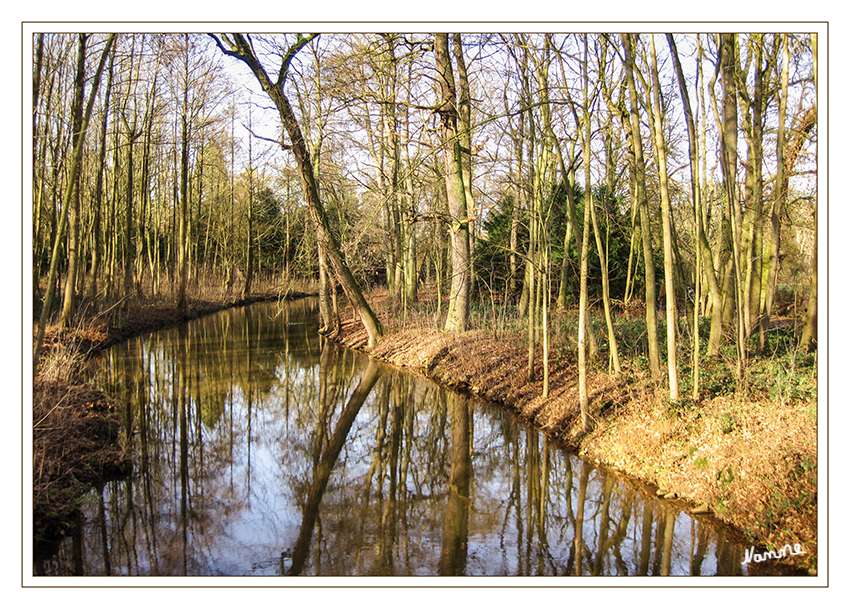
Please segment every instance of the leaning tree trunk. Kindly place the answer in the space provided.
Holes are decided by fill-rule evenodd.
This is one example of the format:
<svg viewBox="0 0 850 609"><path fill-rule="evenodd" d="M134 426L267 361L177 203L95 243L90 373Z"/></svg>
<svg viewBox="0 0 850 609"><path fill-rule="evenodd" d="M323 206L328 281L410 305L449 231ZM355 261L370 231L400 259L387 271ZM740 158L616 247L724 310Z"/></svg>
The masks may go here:
<svg viewBox="0 0 850 609"><path fill-rule="evenodd" d="M95 75L80 130L80 137L73 149L67 184L63 198L62 208L66 211L62 215L57 230L52 253L45 297L33 350L33 373L36 370L41 347L51 306L58 269L59 253L64 230L67 223L67 211L73 192L74 185L81 161L83 144L103 71L106 64L106 60L114 43L115 34L110 34ZM83 103L81 97L78 103Z"/></svg>
<svg viewBox="0 0 850 609"><path fill-rule="evenodd" d="M224 35L228 48L217 37L213 37L221 51L244 62L252 71L259 84L277 107L284 128L292 144L288 146L282 144L282 148L291 150L296 159L309 212L316 234L318 247L324 248L334 274L361 320L368 335L368 344L370 348L377 345L383 334L383 327L364 297L349 268L343 259L320 198L311 157L297 119L283 89L291 61L299 51L318 35L312 35L306 38L299 36L298 41L290 47L282 63L277 82L272 82L256 55L249 40L241 34L232 34L232 39Z"/></svg>
<svg viewBox="0 0 850 609"><path fill-rule="evenodd" d="M708 289L712 299L712 308L708 355L711 356L717 352L722 334L722 296L714 266L710 248L703 225L702 194L699 185L699 173L696 128L683 71L672 34L668 34L667 38L673 60L684 108L688 134L690 169L694 207L695 230L701 259L697 260L701 265L708 284ZM699 353L698 342L696 342L694 372L698 375L698 357ZM695 335L698 335L698 323L695 322ZM695 307L698 311L699 302L695 302ZM695 387L699 386L697 380Z"/></svg>

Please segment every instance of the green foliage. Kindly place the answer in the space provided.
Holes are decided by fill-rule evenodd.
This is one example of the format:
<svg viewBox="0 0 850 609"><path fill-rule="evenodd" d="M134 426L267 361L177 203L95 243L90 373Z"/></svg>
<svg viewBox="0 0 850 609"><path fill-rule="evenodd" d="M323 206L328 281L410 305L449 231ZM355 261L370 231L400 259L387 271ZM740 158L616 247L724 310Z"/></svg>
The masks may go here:
<svg viewBox="0 0 850 609"><path fill-rule="evenodd" d="M476 241L474 253L476 276L476 281L486 287L488 291L505 294L511 277L510 268L510 235L514 202L512 198L508 197L503 199L494 209L490 211L483 225L483 237ZM527 244L528 236L528 230L526 225L521 223L518 227L518 243ZM520 246L520 252L525 251L525 246Z"/></svg>
<svg viewBox="0 0 850 609"><path fill-rule="evenodd" d="M724 434L730 433L740 424L734 412L727 411L717 417L716 422L718 431Z"/></svg>
<svg viewBox="0 0 850 609"><path fill-rule="evenodd" d="M594 188L594 199L601 238L607 254L611 298L622 301L625 291L631 236L630 211L622 196L608 191L607 187L603 185ZM512 197L505 197L489 213L483 224L482 237L476 242L474 254L475 258L476 281L493 291L504 293L510 281L510 231L515 202ZM562 181L551 185L544 207L547 224L554 284L560 279L560 269L565 257L569 258L566 294L578 295L580 282L576 227L573 227L573 237L565 250L564 243L569 217L567 184ZM591 299L601 299L601 267L593 235L589 236L588 269L588 283ZM520 257L527 252L529 235L526 210L521 210L517 234L517 252ZM578 224L582 223L585 201L584 190L575 183L572 187ZM638 279L642 279L642 271L639 266Z"/></svg>
<svg viewBox="0 0 850 609"><path fill-rule="evenodd" d="M732 467L728 467L723 469L722 469L716 473L716 478L719 484L721 489L723 489L730 485L735 480L734 472Z"/></svg>
<svg viewBox="0 0 850 609"><path fill-rule="evenodd" d="M815 356L800 348L798 334L794 326L781 326L770 330L767 335L765 355L751 360L748 371L750 393L756 397L767 394L770 400L783 403L796 402L814 402L817 398L817 368Z"/></svg>

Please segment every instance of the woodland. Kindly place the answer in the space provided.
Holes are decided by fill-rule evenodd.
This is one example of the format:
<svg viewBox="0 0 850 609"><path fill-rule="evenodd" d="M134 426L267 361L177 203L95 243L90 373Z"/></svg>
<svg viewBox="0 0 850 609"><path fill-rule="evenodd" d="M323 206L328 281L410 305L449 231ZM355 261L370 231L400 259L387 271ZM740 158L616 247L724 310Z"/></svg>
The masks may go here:
<svg viewBox="0 0 850 609"><path fill-rule="evenodd" d="M817 208L817 35L786 33L697 34L481 33L449 34L36 34L32 40L32 205L33 363L37 389L80 353L61 359L62 336L92 334L93 324L128 325L133 311L155 308L185 317L204 305L306 292L319 295L322 334L341 339L359 332L361 349L377 351L399 331L407 331L414 346L426 336L479 333L493 340L489 354L506 344L523 350L514 378L544 400L557 392L556 369L574 370L576 439L599 428L601 399L594 412L594 382L601 377L650 392L655 407L683 419L719 398L741 404L805 408L808 434L816 428L818 259ZM779 528L774 520L752 528L762 539ZM817 507L815 498L794 507L808 514Z"/></svg>

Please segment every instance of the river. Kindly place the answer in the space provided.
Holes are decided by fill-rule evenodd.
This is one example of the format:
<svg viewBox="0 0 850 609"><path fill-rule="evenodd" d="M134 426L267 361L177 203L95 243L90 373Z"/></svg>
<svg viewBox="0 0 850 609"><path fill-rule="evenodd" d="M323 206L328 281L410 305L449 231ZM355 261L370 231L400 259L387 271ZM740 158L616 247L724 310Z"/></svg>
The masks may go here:
<svg viewBox="0 0 850 609"><path fill-rule="evenodd" d="M111 347L97 362L96 382L128 405L122 410L134 457L133 474L105 484L85 499L81 524L75 534L34 560L34 575L285 575L357 576L478 575L731 575L768 574L743 563L745 547L711 517L691 516L638 483L584 461L499 408L462 397L416 375L375 362L366 355L337 346L318 335L315 299L262 304L222 312Z"/></svg>

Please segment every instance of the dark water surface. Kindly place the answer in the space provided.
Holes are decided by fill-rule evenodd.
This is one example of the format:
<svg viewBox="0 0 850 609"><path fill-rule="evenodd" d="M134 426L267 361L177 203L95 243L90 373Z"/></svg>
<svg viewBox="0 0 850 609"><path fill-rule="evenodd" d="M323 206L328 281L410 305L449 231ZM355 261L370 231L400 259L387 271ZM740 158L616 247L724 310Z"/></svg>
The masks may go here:
<svg viewBox="0 0 850 609"><path fill-rule="evenodd" d="M378 364L366 356L331 344L317 334L316 301L304 300L281 305L269 303L231 310L132 340L112 348L102 358L99 381L111 394L126 400L125 421L133 431L134 473L128 478L108 483L86 499L82 527L51 556L35 558L36 575L523 575L741 575L754 570L742 564L744 547L730 541L711 518L693 518L631 481L586 463L499 409L458 396L412 374Z"/></svg>

